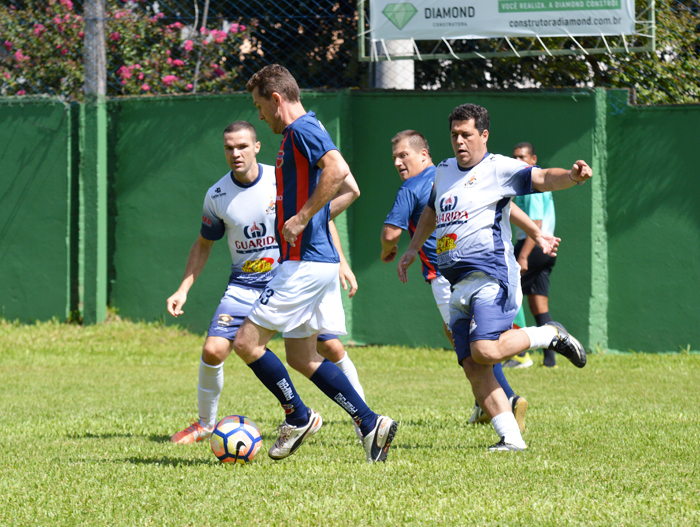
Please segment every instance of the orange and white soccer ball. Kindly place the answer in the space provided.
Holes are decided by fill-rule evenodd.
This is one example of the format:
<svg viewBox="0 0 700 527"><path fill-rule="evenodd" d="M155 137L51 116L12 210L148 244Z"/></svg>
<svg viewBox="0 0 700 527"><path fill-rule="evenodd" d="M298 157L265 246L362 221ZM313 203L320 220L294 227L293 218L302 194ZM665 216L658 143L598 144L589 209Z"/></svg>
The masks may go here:
<svg viewBox="0 0 700 527"><path fill-rule="evenodd" d="M213 452L219 460L225 463L234 463L245 464L251 462L259 450L262 443L261 434L256 424L244 416L234 415L223 418L218 422L213 431L210 440L210 444Z"/></svg>

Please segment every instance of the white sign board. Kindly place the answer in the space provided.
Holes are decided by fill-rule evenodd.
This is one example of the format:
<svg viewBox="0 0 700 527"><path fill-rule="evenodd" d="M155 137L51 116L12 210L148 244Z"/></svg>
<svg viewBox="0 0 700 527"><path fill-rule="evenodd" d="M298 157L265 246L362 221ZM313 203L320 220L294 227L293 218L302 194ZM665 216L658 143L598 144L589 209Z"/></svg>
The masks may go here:
<svg viewBox="0 0 700 527"><path fill-rule="evenodd" d="M408 1L383 0L370 0L370 27L372 40L392 40L407 39L422 40L465 39L512 37L542 37L630 35L634 34L635 22L634 0L538 0L534 1L508 0L415 0Z"/></svg>

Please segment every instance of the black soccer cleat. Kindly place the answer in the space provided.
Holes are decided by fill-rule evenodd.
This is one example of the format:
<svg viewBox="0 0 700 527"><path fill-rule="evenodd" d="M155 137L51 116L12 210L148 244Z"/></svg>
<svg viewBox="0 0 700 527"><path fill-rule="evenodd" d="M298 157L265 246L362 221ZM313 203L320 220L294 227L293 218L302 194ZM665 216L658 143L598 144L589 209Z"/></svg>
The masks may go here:
<svg viewBox="0 0 700 527"><path fill-rule="evenodd" d="M585 350L578 340L569 334L562 324L552 321L544 325L553 326L557 332L557 336L552 341L547 349L553 350L565 357L577 367L582 369L586 364L587 360Z"/></svg>

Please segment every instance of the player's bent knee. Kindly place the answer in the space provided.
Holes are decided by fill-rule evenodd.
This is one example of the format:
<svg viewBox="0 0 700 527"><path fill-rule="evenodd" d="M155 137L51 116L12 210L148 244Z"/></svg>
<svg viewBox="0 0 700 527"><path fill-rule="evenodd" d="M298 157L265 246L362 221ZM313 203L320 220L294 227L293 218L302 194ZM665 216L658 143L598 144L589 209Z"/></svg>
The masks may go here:
<svg viewBox="0 0 700 527"><path fill-rule="evenodd" d="M344 358L346 353L344 348L339 339L334 339L327 341L317 341L317 352L324 358L332 362L336 363L340 361Z"/></svg>
<svg viewBox="0 0 700 527"><path fill-rule="evenodd" d="M492 365L500 361L497 346L497 341L487 341L484 340L480 341L476 341L471 344L471 355L473 359L477 364L486 365Z"/></svg>
<svg viewBox="0 0 700 527"><path fill-rule="evenodd" d="M215 366L224 362L230 353L233 344L227 339L220 339L224 342L215 341L211 341L211 339L207 339L204 346L202 354L202 358L205 364L212 366Z"/></svg>

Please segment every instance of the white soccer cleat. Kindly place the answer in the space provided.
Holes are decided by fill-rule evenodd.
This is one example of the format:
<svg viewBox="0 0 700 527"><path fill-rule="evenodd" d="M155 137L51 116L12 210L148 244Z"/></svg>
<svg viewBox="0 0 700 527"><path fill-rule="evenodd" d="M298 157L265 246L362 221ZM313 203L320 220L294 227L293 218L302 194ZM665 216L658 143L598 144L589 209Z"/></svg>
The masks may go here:
<svg viewBox="0 0 700 527"><path fill-rule="evenodd" d="M294 453L301 445L303 441L309 438L321 428L323 421L320 414L309 408L308 415L309 419L307 424L301 427L291 426L285 420L277 429L279 436L275 443L270 449L268 453L269 457L276 460L282 459L287 457Z"/></svg>
<svg viewBox="0 0 700 527"><path fill-rule="evenodd" d="M367 457L367 462L385 462L387 457L389 448L398 427L397 423L391 419L385 416L378 415L375 427L367 436L363 438L363 444Z"/></svg>
<svg viewBox="0 0 700 527"><path fill-rule="evenodd" d="M521 451L527 451L527 445L523 442L523 446L519 446L505 441L505 437L504 439L503 436L499 442L489 447L489 451L493 452L506 451L512 451L516 452Z"/></svg>

